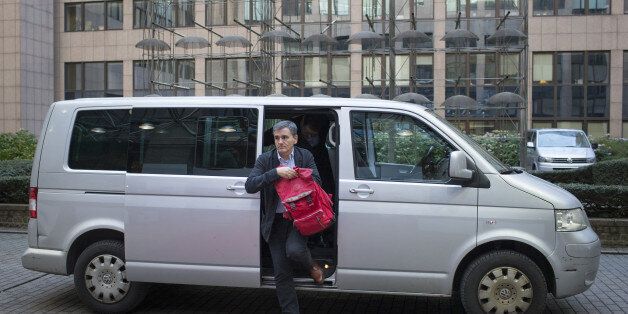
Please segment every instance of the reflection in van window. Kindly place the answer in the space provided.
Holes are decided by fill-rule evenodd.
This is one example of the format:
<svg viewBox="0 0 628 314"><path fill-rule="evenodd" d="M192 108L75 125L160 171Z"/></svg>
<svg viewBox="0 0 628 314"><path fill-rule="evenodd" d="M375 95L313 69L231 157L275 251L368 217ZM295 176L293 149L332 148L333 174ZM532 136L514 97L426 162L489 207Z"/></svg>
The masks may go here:
<svg viewBox="0 0 628 314"><path fill-rule="evenodd" d="M424 124L408 116L398 114L371 112L352 112L352 137L356 179L418 182L427 181L445 181L449 179L447 168L448 164L449 153L455 149L439 135Z"/></svg>
<svg viewBox="0 0 628 314"><path fill-rule="evenodd" d="M134 173L222 176L247 176L255 163L257 123L257 109L219 109L197 108L135 108L132 113L131 122L129 160L129 172Z"/></svg>
<svg viewBox="0 0 628 314"><path fill-rule="evenodd" d="M129 109L117 109L113 110L84 110L77 113L72 132L68 161L68 166L73 169L96 170L106 170L125 171L127 167L127 149L129 126Z"/></svg>
<svg viewBox="0 0 628 314"><path fill-rule="evenodd" d="M589 148L590 146L585 134L580 131L560 131L549 131L539 132L538 139L538 147L574 147Z"/></svg>

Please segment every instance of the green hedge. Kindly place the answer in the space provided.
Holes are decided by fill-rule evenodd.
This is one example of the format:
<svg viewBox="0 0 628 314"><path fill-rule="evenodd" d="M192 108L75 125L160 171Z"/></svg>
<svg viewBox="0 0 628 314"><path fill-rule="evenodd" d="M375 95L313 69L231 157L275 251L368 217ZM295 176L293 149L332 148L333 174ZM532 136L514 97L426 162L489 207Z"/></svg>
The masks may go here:
<svg viewBox="0 0 628 314"><path fill-rule="evenodd" d="M22 130L15 133L0 133L0 160L29 159L33 159L36 150L37 140L35 136L27 131Z"/></svg>
<svg viewBox="0 0 628 314"><path fill-rule="evenodd" d="M559 183L559 185L577 197L583 205L589 217L604 218L628 218L628 186L622 185L597 185L574 183Z"/></svg>
<svg viewBox="0 0 628 314"><path fill-rule="evenodd" d="M532 174L545 180L555 183L577 183L601 185L626 185L626 180L628 177L628 158L624 158L620 159L599 162L587 167L584 167L571 170L551 171L547 172L531 171Z"/></svg>
<svg viewBox="0 0 628 314"><path fill-rule="evenodd" d="M490 153L496 158L505 164L512 166L519 166L519 149L520 141L519 136L517 133L505 131L494 131L483 135L473 135L471 136L476 142Z"/></svg>
<svg viewBox="0 0 628 314"><path fill-rule="evenodd" d="M591 139L591 142L598 143L598 148L595 152L597 160L602 161L617 159L628 158L628 141L620 139L604 137L605 138L599 138Z"/></svg>
<svg viewBox="0 0 628 314"><path fill-rule="evenodd" d="M19 176L30 176L33 162L32 160L0 160L0 178L4 177Z"/></svg>
<svg viewBox="0 0 628 314"><path fill-rule="evenodd" d="M11 177L0 177L0 203L27 204L28 202L28 189L30 178L30 176L15 176Z"/></svg>

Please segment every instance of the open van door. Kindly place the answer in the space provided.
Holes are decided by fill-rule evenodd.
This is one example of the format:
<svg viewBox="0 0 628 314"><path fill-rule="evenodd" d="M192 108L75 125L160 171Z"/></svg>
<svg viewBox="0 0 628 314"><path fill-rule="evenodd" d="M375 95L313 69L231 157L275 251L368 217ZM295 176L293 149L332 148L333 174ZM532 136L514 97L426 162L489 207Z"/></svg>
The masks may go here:
<svg viewBox="0 0 628 314"><path fill-rule="evenodd" d="M195 107L156 106L136 106L132 109L126 189L125 250L129 280L134 281L249 287L258 287L260 283L260 201L259 194L247 194L244 188L245 181L261 151L263 111L261 106L252 105Z"/></svg>
<svg viewBox="0 0 628 314"><path fill-rule="evenodd" d="M349 140L340 145L340 171L339 194L337 287L344 290L402 292L446 295L450 293L453 274L457 262L467 248L474 247L476 243L477 213L477 189L450 183L448 170L450 153L457 149L442 133L412 113L387 109L371 109L343 108L341 116L341 138Z"/></svg>

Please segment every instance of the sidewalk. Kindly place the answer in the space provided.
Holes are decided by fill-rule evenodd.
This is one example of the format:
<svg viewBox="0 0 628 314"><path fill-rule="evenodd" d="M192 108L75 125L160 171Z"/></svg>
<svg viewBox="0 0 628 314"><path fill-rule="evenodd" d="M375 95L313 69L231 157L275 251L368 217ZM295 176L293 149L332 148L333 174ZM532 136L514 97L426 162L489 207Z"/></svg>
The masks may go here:
<svg viewBox="0 0 628 314"><path fill-rule="evenodd" d="M0 300L0 313L11 312L23 313L32 312L90 312L79 300L74 289L73 277L45 274L24 269L21 265L20 257L27 245L27 235L21 230L8 230L4 233L0 230ZM275 313L279 310L274 291L270 289L233 288L183 285L167 285L157 284L152 287L150 294L137 310L141 313L166 312L249 313ZM302 313L452 313L452 303L449 298L430 298L424 297L325 292L314 290L310 291L298 291ZM546 313L572 313L576 312L623 313L628 309L628 254L602 254L598 275L593 286L582 294L563 299L556 299L548 294Z"/></svg>

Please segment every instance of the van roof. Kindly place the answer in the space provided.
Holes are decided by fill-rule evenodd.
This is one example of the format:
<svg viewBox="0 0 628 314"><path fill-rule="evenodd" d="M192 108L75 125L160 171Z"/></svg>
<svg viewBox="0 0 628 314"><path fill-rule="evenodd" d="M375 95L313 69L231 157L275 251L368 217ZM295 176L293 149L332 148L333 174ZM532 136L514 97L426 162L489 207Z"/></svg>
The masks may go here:
<svg viewBox="0 0 628 314"><path fill-rule="evenodd" d="M55 106L70 107L89 106L108 107L112 107L136 105L149 106L153 105L157 107L168 106L172 105L186 107L192 106L231 105L262 105L282 107L292 107L296 106L313 107L323 106L326 107L338 107L342 106L357 107L384 108L392 108L406 110L426 110L427 108L421 105L395 101L374 99L318 97L279 97L257 96L180 96L178 97L123 97L101 98L83 98L79 99L55 102Z"/></svg>

